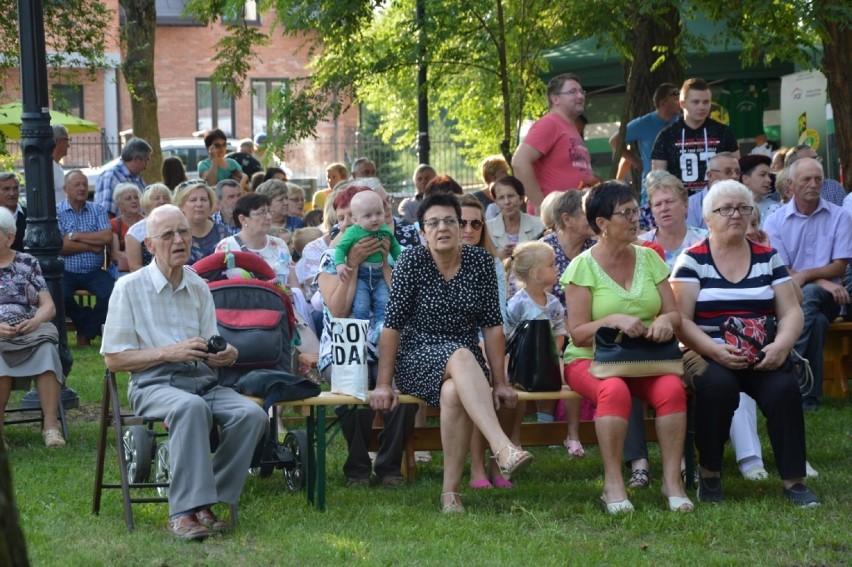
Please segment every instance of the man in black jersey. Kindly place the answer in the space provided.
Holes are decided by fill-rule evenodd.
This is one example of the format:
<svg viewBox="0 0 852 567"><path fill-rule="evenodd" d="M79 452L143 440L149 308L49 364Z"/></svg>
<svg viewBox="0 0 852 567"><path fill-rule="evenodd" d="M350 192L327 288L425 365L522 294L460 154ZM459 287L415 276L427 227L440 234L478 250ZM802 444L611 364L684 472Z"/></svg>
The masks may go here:
<svg viewBox="0 0 852 567"><path fill-rule="evenodd" d="M737 142L730 128L710 118L711 90L703 79L693 78L685 81L681 89L679 101L683 114L676 122L662 130L656 139L652 152L652 169L663 169L679 177L690 194L697 192L706 185L706 174L708 161L718 152L731 152L738 159L740 154Z"/></svg>

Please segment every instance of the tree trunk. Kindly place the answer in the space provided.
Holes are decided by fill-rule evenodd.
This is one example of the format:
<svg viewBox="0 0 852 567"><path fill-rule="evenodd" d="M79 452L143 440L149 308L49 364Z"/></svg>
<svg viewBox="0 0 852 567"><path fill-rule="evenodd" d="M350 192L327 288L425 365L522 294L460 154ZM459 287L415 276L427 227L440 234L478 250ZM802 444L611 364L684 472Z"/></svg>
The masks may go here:
<svg viewBox="0 0 852 567"><path fill-rule="evenodd" d="M852 27L825 19L822 23L825 27L827 36L823 41L823 70L828 82L828 94L832 104L839 158L843 173L845 189L848 193L852 188L852 94L848 86L852 83L852 71L849 64L849 55L852 51Z"/></svg>
<svg viewBox="0 0 852 567"><path fill-rule="evenodd" d="M151 159L143 175L147 184L161 179L161 171L162 159L158 121L158 105L154 72L156 13L155 0L120 0L120 4L125 12L125 24L122 30L122 40L125 50L122 71L131 96L132 124L134 136L145 139L153 148Z"/></svg>
<svg viewBox="0 0 852 567"><path fill-rule="evenodd" d="M15 503L10 469L8 459L8 454L3 446L2 435L0 435L0 565L7 565L11 567L23 567L29 565L24 537L19 525L18 512Z"/></svg>
<svg viewBox="0 0 852 567"><path fill-rule="evenodd" d="M510 95L509 77L509 73L506 49L506 38L504 13L502 0L497 0L496 5L497 10L498 30L496 45L498 57L498 65L500 77L501 94L503 103L503 135L500 145L500 152L510 164L511 162L510 141L512 137L512 111L513 101Z"/></svg>
<svg viewBox="0 0 852 567"><path fill-rule="evenodd" d="M624 108L618 137L623 141L614 153L611 176L615 177L621 155L625 147L624 138L627 123L631 120L654 110L652 99L654 91L661 83L669 82L679 86L683 79L683 68L677 53L680 47L680 15L676 6L672 5L666 12L657 14L640 14L637 7L630 24L629 43L635 46L634 58L626 63L626 87ZM639 193L641 170L634 170L632 177L634 190ZM661 63L656 63L664 52L665 56Z"/></svg>

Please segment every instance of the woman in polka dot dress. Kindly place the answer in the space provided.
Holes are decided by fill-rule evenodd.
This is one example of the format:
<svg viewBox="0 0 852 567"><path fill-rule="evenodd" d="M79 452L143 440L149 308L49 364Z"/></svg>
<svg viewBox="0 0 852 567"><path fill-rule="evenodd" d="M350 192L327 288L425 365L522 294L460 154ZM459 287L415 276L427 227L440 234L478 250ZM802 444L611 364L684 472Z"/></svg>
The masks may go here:
<svg viewBox="0 0 852 567"><path fill-rule="evenodd" d="M418 220L427 245L404 250L394 270L384 329L381 336L377 387L370 398L373 409L386 410L396 407L397 397L390 385L394 377L401 392L423 398L429 405L441 407L441 432L444 455L444 477L441 505L444 512L463 512L459 490L473 424L484 434L503 476L507 479L533 461L533 455L514 446L501 428L494 407L514 407L518 396L506 383L504 371L504 339L493 259L484 249L460 244L460 205L453 195L436 194L424 199L418 212ZM491 369L491 380L477 340L481 328Z"/></svg>

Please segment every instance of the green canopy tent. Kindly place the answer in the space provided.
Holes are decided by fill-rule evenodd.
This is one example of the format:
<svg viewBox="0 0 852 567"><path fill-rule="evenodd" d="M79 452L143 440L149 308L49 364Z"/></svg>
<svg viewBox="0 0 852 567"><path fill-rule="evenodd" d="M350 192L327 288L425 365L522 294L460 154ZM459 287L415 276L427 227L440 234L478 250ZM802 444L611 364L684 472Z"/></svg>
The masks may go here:
<svg viewBox="0 0 852 567"><path fill-rule="evenodd" d="M724 26L704 20L691 20L685 22L686 29L707 47L705 52L687 46L687 66L684 71L686 77L698 76L708 81L744 79L773 79L796 72L793 63L776 61L769 65L759 65L743 68L740 58L742 43L733 39L725 40L726 34ZM605 46L597 47L597 39L592 38L570 42L544 53L544 57L551 67L543 77L545 83L558 74L572 72L581 78L584 88L592 90L625 84L624 66L620 58L613 50Z"/></svg>
<svg viewBox="0 0 852 567"><path fill-rule="evenodd" d="M22 110L22 103L19 101L0 105L0 132L8 139L17 140L21 138ZM100 132L100 126L96 123L82 119L72 115L53 110L50 110L50 120L51 124L60 124L64 126L68 129L69 134L82 133L93 133Z"/></svg>

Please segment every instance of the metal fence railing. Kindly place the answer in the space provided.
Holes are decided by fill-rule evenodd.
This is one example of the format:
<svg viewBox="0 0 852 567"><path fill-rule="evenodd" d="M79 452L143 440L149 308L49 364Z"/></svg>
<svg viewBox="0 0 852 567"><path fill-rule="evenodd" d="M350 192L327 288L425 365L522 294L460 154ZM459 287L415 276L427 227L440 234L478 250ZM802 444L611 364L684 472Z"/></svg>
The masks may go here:
<svg viewBox="0 0 852 567"><path fill-rule="evenodd" d="M362 135L353 129L336 138L308 139L287 147L284 151L284 159L296 178L314 180L318 189L326 186L326 168L330 163L341 162L349 168L356 157L368 157L376 163L378 175L389 192L413 193L412 175L419 163L414 145L402 151L397 150L378 139ZM63 161L63 168L68 169L98 166L118 156L118 144L101 134L72 134L68 153ZM459 145L449 139L431 141L431 164L441 174L449 174L464 187L477 188L481 185L476 169L465 162L459 151ZM20 143L15 139L6 142L7 152L20 158Z"/></svg>
<svg viewBox="0 0 852 567"><path fill-rule="evenodd" d="M69 150L62 163L65 169L72 169L99 166L105 162L114 159L117 155L112 148L117 148L117 144L109 142L104 135L95 133L96 134L71 134ZM6 147L8 153L21 159L20 140L7 140Z"/></svg>

